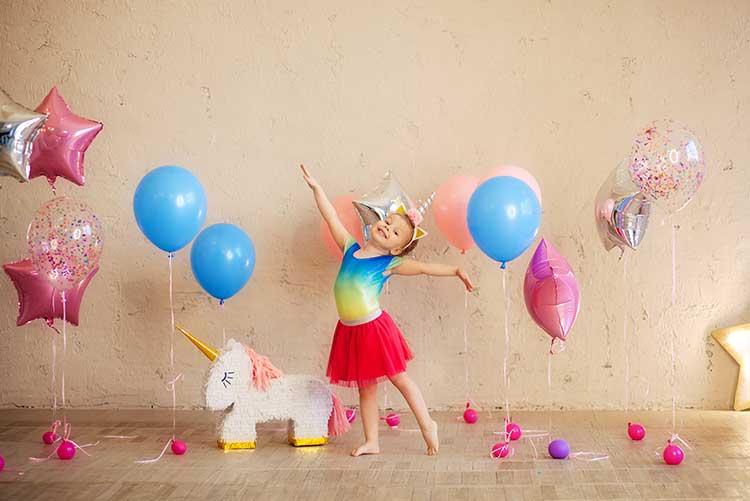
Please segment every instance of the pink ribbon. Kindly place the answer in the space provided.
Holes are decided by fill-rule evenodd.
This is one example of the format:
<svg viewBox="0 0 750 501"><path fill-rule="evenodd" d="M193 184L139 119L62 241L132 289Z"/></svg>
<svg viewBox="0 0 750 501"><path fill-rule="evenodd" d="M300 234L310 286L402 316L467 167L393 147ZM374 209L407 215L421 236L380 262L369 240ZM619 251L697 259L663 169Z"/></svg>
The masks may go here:
<svg viewBox="0 0 750 501"><path fill-rule="evenodd" d="M579 460L589 462L594 462L603 460L607 460L609 457L608 455L599 452L585 451L570 453L569 457ZM594 456L596 457L588 458L584 456Z"/></svg>
<svg viewBox="0 0 750 501"><path fill-rule="evenodd" d="M38 462L36 463L44 462L52 458L58 450L61 444L66 441L71 443L76 449L81 450L85 455L90 456L90 454L83 449L96 446L101 442L99 441L92 443L81 445L70 439L72 428L71 424L66 422L63 428L64 430L62 438L59 438L53 443L60 442L47 457L42 458L32 457L28 458L33 462ZM59 426L59 420L52 424L55 430L56 429L55 425Z"/></svg>
<svg viewBox="0 0 750 501"><path fill-rule="evenodd" d="M166 383L167 389L171 391L173 400L173 430L172 437L168 439L160 453L157 457L145 460L136 460L135 464L147 464L157 462L161 460L166 451L175 439L175 429L176 427L174 410L176 406L175 387L177 382L183 379L183 374L181 373Z"/></svg>

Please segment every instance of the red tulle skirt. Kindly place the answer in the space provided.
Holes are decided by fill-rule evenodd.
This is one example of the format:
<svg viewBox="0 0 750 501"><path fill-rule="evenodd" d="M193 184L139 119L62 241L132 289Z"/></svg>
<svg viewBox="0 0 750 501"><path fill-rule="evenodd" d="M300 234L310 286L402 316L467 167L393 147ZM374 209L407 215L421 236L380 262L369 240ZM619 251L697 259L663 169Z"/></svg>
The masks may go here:
<svg viewBox="0 0 750 501"><path fill-rule="evenodd" d="M398 328L388 313L384 311L379 317L364 324L349 327L339 322L335 331L328 363L327 374L332 384L351 387L362 387L374 384L405 371L409 360L413 359L413 355Z"/></svg>

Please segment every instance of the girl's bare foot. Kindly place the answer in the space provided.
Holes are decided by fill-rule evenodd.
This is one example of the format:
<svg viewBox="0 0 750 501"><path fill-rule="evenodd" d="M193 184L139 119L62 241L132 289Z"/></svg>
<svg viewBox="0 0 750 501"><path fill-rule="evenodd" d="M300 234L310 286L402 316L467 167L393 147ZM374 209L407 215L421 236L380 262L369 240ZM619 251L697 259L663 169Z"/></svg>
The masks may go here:
<svg viewBox="0 0 750 501"><path fill-rule="evenodd" d="M355 449L351 451L351 456L356 457L363 455L368 455L379 454L379 445L376 443L372 443L366 442Z"/></svg>
<svg viewBox="0 0 750 501"><path fill-rule="evenodd" d="M430 456L437 455L439 449L438 428L437 424L433 419L431 428L423 432L423 436L425 441L427 445L427 455Z"/></svg>

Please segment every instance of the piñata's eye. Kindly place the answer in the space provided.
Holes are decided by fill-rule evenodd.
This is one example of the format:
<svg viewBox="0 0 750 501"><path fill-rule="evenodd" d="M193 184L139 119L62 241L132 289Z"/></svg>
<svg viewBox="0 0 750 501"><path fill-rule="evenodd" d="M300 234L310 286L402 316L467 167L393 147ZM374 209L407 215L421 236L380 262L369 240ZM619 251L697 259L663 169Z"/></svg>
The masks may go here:
<svg viewBox="0 0 750 501"><path fill-rule="evenodd" d="M228 372L224 372L224 374L221 380L222 383L225 388L229 385L231 385L231 381L233 377L234 372L230 371Z"/></svg>

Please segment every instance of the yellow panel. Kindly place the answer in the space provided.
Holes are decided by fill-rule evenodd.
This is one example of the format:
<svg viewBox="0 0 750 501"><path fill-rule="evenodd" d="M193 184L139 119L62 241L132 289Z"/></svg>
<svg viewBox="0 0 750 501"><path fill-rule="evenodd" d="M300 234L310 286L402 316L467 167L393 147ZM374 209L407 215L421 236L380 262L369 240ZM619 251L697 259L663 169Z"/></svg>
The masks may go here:
<svg viewBox="0 0 750 501"><path fill-rule="evenodd" d="M224 442L220 440L218 442L218 447L226 451L229 450L254 449L256 446L256 442L252 441L248 442Z"/></svg>
<svg viewBox="0 0 750 501"><path fill-rule="evenodd" d="M325 445L328 441L328 437L304 438L295 438L289 435L288 439L290 444L296 447L313 446Z"/></svg>

